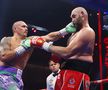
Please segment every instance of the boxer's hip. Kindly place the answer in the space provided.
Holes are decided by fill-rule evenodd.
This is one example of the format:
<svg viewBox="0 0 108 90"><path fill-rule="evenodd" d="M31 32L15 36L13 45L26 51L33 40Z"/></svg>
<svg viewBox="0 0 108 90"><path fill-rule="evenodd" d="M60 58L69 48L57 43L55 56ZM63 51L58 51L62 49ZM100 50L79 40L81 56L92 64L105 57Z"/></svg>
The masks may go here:
<svg viewBox="0 0 108 90"><path fill-rule="evenodd" d="M61 69L66 70L72 70L84 73L89 74L91 73L89 72L91 68L91 64L92 63L83 61L77 60L65 60L61 65Z"/></svg>
<svg viewBox="0 0 108 90"><path fill-rule="evenodd" d="M86 74L78 71L72 70L61 70L57 78L55 89L56 90L89 90L90 83L90 79L89 75Z"/></svg>
<svg viewBox="0 0 108 90"><path fill-rule="evenodd" d="M0 74L5 74L14 76L18 78L21 78L22 74L22 70L12 67L8 66L0 66Z"/></svg>

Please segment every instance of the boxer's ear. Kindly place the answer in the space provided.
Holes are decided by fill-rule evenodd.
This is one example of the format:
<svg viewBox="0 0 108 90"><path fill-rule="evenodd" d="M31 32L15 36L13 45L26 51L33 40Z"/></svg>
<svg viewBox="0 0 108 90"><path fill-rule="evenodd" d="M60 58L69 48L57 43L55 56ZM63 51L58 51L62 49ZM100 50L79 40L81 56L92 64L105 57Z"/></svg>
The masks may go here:
<svg viewBox="0 0 108 90"><path fill-rule="evenodd" d="M81 11L81 14L84 15L84 13L85 12Z"/></svg>
<svg viewBox="0 0 108 90"><path fill-rule="evenodd" d="M84 13L85 12L81 11L80 16L83 17L84 17Z"/></svg>
<svg viewBox="0 0 108 90"><path fill-rule="evenodd" d="M82 10L80 16L82 17L83 21L85 16L83 11Z"/></svg>

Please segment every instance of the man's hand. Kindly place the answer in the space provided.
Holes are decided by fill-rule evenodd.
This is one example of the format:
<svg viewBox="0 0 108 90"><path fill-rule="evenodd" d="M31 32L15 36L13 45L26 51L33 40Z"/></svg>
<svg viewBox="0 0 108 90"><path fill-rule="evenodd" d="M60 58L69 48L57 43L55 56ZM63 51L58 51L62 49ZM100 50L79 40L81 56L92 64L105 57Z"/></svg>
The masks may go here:
<svg viewBox="0 0 108 90"><path fill-rule="evenodd" d="M39 37L33 37L32 39L28 38L25 39L21 41L21 42L20 46L15 49L16 53L16 56L19 56L28 50L29 48L34 46L42 48L42 47L44 43L45 42L43 38Z"/></svg>
<svg viewBox="0 0 108 90"><path fill-rule="evenodd" d="M40 37L36 37L35 39L35 37L31 39L31 46L39 47L39 48L43 49L48 52L49 52L49 49L50 45L54 44L52 43L54 42L45 42L45 40L44 39Z"/></svg>
<svg viewBox="0 0 108 90"><path fill-rule="evenodd" d="M68 24L65 28L67 33L72 33L76 32L76 29L72 22Z"/></svg>
<svg viewBox="0 0 108 90"><path fill-rule="evenodd" d="M35 37L31 39L31 44L30 42L31 46L42 47L42 46L45 41L43 38L39 37Z"/></svg>
<svg viewBox="0 0 108 90"><path fill-rule="evenodd" d="M31 39L27 38L23 40L22 40L20 45L24 47L26 49L30 48L31 46Z"/></svg>
<svg viewBox="0 0 108 90"><path fill-rule="evenodd" d="M61 36L64 36L68 34L68 33L72 33L76 32L76 29L72 22L70 23L64 28L59 31Z"/></svg>
<svg viewBox="0 0 108 90"><path fill-rule="evenodd" d="M33 47L31 46L41 47L45 41L43 38L39 37L34 37L31 39L27 38L23 40L22 39L21 46L22 46L27 49L28 48Z"/></svg>
<svg viewBox="0 0 108 90"><path fill-rule="evenodd" d="M22 41L21 46L22 46L26 49L27 49L33 46L33 47L37 47L43 49L48 52L49 52L49 48L51 44L52 46L53 42L45 42L45 40L43 38L39 37L33 37L32 39L28 39L28 38Z"/></svg>

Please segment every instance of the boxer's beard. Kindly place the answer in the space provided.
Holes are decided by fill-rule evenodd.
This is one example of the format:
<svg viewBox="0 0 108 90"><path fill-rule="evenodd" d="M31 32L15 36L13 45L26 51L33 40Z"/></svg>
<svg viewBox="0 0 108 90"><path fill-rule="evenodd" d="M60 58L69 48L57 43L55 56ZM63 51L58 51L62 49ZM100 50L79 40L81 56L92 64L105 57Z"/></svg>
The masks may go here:
<svg viewBox="0 0 108 90"><path fill-rule="evenodd" d="M82 27L82 19L83 18L79 17L76 22L75 26L76 26L77 31L81 31L80 30Z"/></svg>
<svg viewBox="0 0 108 90"><path fill-rule="evenodd" d="M24 37L27 37L27 34L23 33L19 34Z"/></svg>
<svg viewBox="0 0 108 90"><path fill-rule="evenodd" d="M22 37L26 37L28 36L23 33L25 32L20 32L22 33L18 32L16 33Z"/></svg>

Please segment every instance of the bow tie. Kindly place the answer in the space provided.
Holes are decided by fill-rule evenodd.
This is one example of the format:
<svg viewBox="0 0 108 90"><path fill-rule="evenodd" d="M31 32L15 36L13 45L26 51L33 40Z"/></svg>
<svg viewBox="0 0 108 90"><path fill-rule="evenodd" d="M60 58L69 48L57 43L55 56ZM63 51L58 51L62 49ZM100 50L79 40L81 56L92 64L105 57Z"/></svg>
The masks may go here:
<svg viewBox="0 0 108 90"><path fill-rule="evenodd" d="M53 75L54 77L58 75L58 73L54 73Z"/></svg>

